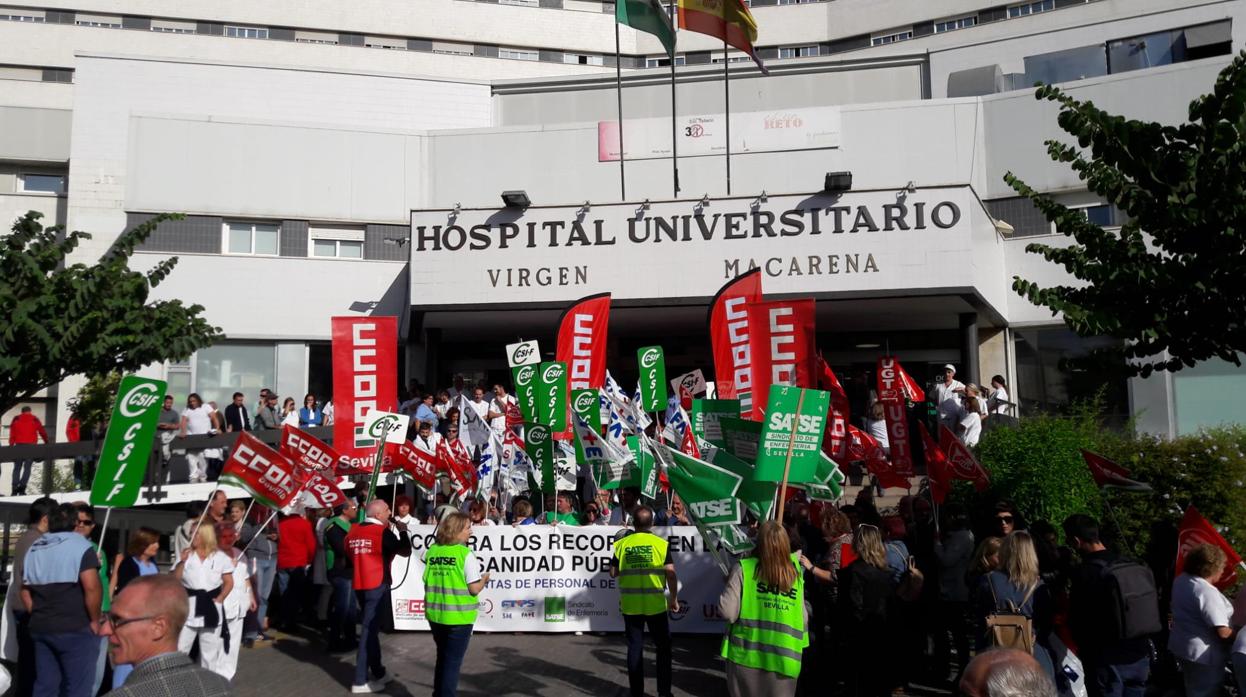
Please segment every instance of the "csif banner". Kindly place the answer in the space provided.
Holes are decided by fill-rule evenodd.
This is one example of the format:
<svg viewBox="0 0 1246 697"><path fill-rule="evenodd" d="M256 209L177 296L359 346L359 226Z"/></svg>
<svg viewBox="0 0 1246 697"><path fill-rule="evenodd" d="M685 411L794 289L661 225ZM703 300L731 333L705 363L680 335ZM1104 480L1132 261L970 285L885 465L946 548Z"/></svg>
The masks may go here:
<svg viewBox="0 0 1246 697"><path fill-rule="evenodd" d="M339 466L338 474L353 474L371 472L375 460L377 443L364 429L366 416L372 410L397 411L397 318L385 316L370 317L335 317L331 318L334 421L334 447L342 457Z"/></svg>
<svg viewBox="0 0 1246 697"><path fill-rule="evenodd" d="M567 381L567 367L565 363L554 361L540 363L537 387L538 411L538 421L547 425L555 439L570 439L570 423L568 418L569 400Z"/></svg>
<svg viewBox="0 0 1246 697"><path fill-rule="evenodd" d="M540 470L541 481L546 482L554 481L554 444L550 428L547 424L535 423L525 423L523 449L531 460L535 468ZM553 491L552 486L549 491Z"/></svg>
<svg viewBox="0 0 1246 697"><path fill-rule="evenodd" d="M602 428L602 418L601 401L598 389L579 389L571 391L571 407L574 414L585 421L593 432L600 433Z"/></svg>
<svg viewBox="0 0 1246 697"><path fill-rule="evenodd" d="M667 401L666 375L663 349L659 346L649 346L637 349L637 358L640 377L640 408L647 412L656 412L666 408Z"/></svg>
<svg viewBox="0 0 1246 697"><path fill-rule="evenodd" d="M560 317L555 358L566 365L569 375L567 379L570 389L601 388L605 382L608 326L611 297L609 292L582 298L566 310Z"/></svg>
<svg viewBox="0 0 1246 697"><path fill-rule="evenodd" d="M766 399L773 384L809 388L815 385L814 365L816 357L814 328L816 304L813 298L753 303L748 308L751 355L752 419L763 420L766 408Z"/></svg>
<svg viewBox="0 0 1246 697"><path fill-rule="evenodd" d="M164 395L167 385L162 381L129 375L122 378L99 458L98 470L93 482L90 497L90 504L113 507L128 507L136 503L150 457Z"/></svg>
<svg viewBox="0 0 1246 697"><path fill-rule="evenodd" d="M710 305L708 322L713 356L716 397L723 399L740 399L743 416L752 415L751 387L750 321L747 309L749 305L762 301L761 269L755 269L737 276L723 286L714 297Z"/></svg>

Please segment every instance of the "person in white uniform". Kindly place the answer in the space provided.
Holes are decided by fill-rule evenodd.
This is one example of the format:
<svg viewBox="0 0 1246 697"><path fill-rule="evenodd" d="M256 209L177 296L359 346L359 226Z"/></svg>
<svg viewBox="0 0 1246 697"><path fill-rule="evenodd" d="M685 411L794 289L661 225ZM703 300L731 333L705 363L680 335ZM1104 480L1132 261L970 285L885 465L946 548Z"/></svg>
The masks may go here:
<svg viewBox="0 0 1246 697"><path fill-rule="evenodd" d="M243 621L248 611L253 611L257 608L256 596L253 592L248 561L240 549L234 546L238 538L238 531L232 521L221 521L214 526L218 542L218 549L229 557L234 566L232 573L233 587L223 603L224 620L227 624L229 641L225 651L216 655L217 662L204 667L231 680L236 672L243 631Z"/></svg>
<svg viewBox="0 0 1246 697"><path fill-rule="evenodd" d="M956 372L955 368L951 363L944 366L943 380L936 382L933 392L934 401L937 409L940 421L950 429L955 430L961 414L961 407L960 398L964 391L965 385L954 378Z"/></svg>
<svg viewBox="0 0 1246 697"><path fill-rule="evenodd" d="M200 646L200 666L212 671L224 661L225 642L233 639L228 636L228 622L224 620L223 604L233 591L235 564L229 556L219 550L213 524L205 521L194 535L192 546L184 550L173 571L174 576L181 582L189 597L189 615L178 639L178 650L188 655L197 638Z"/></svg>
<svg viewBox="0 0 1246 697"><path fill-rule="evenodd" d="M1000 375L996 375L991 378L991 391L988 400L988 410L991 415L1009 415L1010 400L1005 379Z"/></svg>
<svg viewBox="0 0 1246 697"><path fill-rule="evenodd" d="M1232 617L1233 605L1213 584L1223 573L1227 559L1223 550L1213 544L1199 544L1186 555L1183 571L1174 582L1171 603L1172 620L1168 648L1180 664L1187 697L1215 697L1220 694L1226 671L1225 667L1230 655L1228 642L1233 636Z"/></svg>

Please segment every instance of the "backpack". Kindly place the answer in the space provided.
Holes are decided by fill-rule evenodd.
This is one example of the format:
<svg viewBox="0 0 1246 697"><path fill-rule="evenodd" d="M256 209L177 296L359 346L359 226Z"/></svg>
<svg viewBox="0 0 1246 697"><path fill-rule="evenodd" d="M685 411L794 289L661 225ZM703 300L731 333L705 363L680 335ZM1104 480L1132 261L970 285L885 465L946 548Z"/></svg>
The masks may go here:
<svg viewBox="0 0 1246 697"><path fill-rule="evenodd" d="M1102 605L1102 637L1116 641L1144 638L1160 632L1162 628L1157 591L1152 571L1146 566L1129 559L1121 559L1101 565L1100 577L1105 593Z"/></svg>
<svg viewBox="0 0 1246 697"><path fill-rule="evenodd" d="M1028 590L1019 607L1010 600L1007 608L1000 608L993 581L988 576L988 585L995 603L995 608L985 619L987 638L991 646L1002 648L1014 648L1032 655L1035 642L1035 637L1032 619L1021 612L1021 608L1029 602L1038 585L1036 584Z"/></svg>

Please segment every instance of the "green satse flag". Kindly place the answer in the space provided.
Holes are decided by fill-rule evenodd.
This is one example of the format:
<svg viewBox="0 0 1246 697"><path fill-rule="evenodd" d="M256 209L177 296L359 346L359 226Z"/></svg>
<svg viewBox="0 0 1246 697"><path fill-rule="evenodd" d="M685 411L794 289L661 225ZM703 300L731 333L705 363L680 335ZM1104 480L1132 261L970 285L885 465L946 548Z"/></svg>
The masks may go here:
<svg viewBox="0 0 1246 697"><path fill-rule="evenodd" d="M762 423L741 418L724 416L719 418L719 423L722 434L722 445L731 454L751 464L756 460L762 429Z"/></svg>
<svg viewBox="0 0 1246 697"><path fill-rule="evenodd" d="M763 481L787 481L791 483L801 483L813 480L821 453L821 447L829 403L829 392L781 385L771 385L756 463L755 479ZM790 459L790 471L785 475Z"/></svg>
<svg viewBox="0 0 1246 697"><path fill-rule="evenodd" d="M699 439L698 444L701 451L703 460L741 476L743 480L737 492L737 497L758 520L768 520L775 502L778 484L773 482L754 481L754 466L713 443L705 439Z"/></svg>
<svg viewBox="0 0 1246 697"><path fill-rule="evenodd" d="M664 449L665 456L671 458L672 463L666 471L672 487L684 502L691 513L706 526L741 523L742 517L742 504L735 496L744 478L733 472L687 455L659 443L658 448Z"/></svg>
<svg viewBox="0 0 1246 697"><path fill-rule="evenodd" d="M619 0L616 4L616 21L620 24L654 35L663 45L673 60L675 50L675 33L670 17L657 0Z"/></svg>
<svg viewBox="0 0 1246 697"><path fill-rule="evenodd" d="M621 484L624 487L638 487L644 497L655 498L658 492L658 481L655 457L647 445L641 443L639 436L629 436L625 439L634 457L634 462Z"/></svg>
<svg viewBox="0 0 1246 697"><path fill-rule="evenodd" d="M720 422L721 417L738 418L740 411L740 400L698 399L693 399L690 415L691 426L695 435L720 445L723 441L723 434Z"/></svg>

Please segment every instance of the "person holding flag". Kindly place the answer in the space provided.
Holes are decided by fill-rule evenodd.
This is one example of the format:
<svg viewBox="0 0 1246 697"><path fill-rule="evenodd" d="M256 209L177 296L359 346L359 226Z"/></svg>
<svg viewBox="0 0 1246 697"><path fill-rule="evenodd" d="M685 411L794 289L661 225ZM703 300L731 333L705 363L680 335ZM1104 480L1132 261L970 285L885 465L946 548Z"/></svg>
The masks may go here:
<svg viewBox="0 0 1246 697"><path fill-rule="evenodd" d="M768 695L775 697L794 697L801 668L802 651L809 645L803 575L800 569L800 552L792 553L789 535L777 521L767 521L760 527L754 556L742 559L733 569L719 600L719 608L729 625L722 647L722 654L726 661L728 692L731 696ZM805 560L806 569L813 566Z"/></svg>
<svg viewBox="0 0 1246 697"><path fill-rule="evenodd" d="M410 556L412 548L407 530L392 521L389 506L383 499L374 499L367 506L367 518L361 523L353 525L346 539L346 548L350 556L353 569L353 586L361 611L361 628L352 693L371 693L379 691L392 680L392 675L383 667L379 639L381 611L390 604L391 563L394 556ZM369 670L374 679L368 680Z"/></svg>
<svg viewBox="0 0 1246 697"><path fill-rule="evenodd" d="M358 516L358 502L349 496L345 502L337 506L324 533L326 574L332 586L331 604L328 627L328 649L331 653L357 649L356 629L357 608L352 586L353 578L353 568L346 542L352 523Z"/></svg>
<svg viewBox="0 0 1246 697"><path fill-rule="evenodd" d="M667 541L651 533L654 520L654 509L642 505L635 509L633 516L634 531L614 542L609 574L618 580L621 612L623 616L628 647L627 660L630 694L634 697L644 697L643 649L645 627L650 633L657 648L657 681L659 697L672 695L672 677L671 637L667 610L678 610L678 579Z"/></svg>
<svg viewBox="0 0 1246 697"><path fill-rule="evenodd" d="M432 697L452 697L456 694L460 671L470 640L479 605L477 597L488 583L489 573L481 573L481 565L466 543L472 532L472 523L468 515L456 511L446 516L438 525L434 544L427 549L422 560L424 564L425 611L437 650Z"/></svg>
<svg viewBox="0 0 1246 697"><path fill-rule="evenodd" d="M1185 555L1183 570L1174 582L1171 601L1172 622L1167 646L1180 664L1187 697L1215 697L1220 694L1229 655L1229 640L1233 638L1235 631L1232 625L1233 605L1214 584L1225 571L1228 556L1217 544L1203 543L1195 546Z"/></svg>

